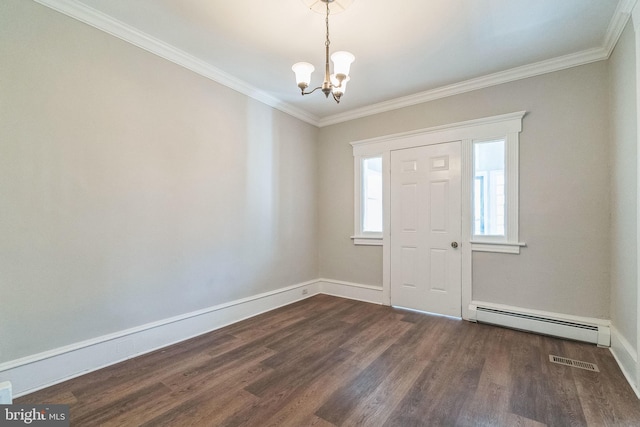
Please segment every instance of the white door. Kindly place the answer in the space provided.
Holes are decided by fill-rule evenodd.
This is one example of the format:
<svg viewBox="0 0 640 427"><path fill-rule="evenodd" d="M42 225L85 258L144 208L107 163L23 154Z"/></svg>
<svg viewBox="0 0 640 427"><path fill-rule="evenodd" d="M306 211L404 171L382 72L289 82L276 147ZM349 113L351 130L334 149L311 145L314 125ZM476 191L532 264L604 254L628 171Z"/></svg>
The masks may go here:
<svg viewBox="0 0 640 427"><path fill-rule="evenodd" d="M461 252L460 248L461 226L461 184L460 173L461 143L456 141L401 150L391 151L391 192L390 196L391 210L390 216L391 268L391 305L452 316L461 317Z"/></svg>

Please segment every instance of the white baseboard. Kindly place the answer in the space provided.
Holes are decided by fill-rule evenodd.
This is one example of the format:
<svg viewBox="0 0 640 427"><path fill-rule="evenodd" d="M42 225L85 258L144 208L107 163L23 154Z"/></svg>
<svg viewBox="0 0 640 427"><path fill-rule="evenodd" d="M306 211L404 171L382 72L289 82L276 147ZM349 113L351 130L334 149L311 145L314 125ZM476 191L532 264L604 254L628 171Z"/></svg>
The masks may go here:
<svg viewBox="0 0 640 427"><path fill-rule="evenodd" d="M638 364L638 359L637 352L620 332L613 326L611 328L611 346L610 350L619 366L623 374L638 398L640 398L640 391L638 387L636 372Z"/></svg>
<svg viewBox="0 0 640 427"><path fill-rule="evenodd" d="M383 305L383 291L382 287L379 287L354 283L321 278L318 281L320 293L367 302Z"/></svg>
<svg viewBox="0 0 640 427"><path fill-rule="evenodd" d="M18 397L90 372L194 337L320 293L320 284L317 279L261 294L204 309L81 342L0 364L0 382L8 381L12 383L14 397Z"/></svg>
<svg viewBox="0 0 640 427"><path fill-rule="evenodd" d="M382 288L328 279L317 279L246 298L215 306L92 339L0 364L0 381L11 381L15 398L102 368L194 337L277 308L321 293L373 303L382 304Z"/></svg>

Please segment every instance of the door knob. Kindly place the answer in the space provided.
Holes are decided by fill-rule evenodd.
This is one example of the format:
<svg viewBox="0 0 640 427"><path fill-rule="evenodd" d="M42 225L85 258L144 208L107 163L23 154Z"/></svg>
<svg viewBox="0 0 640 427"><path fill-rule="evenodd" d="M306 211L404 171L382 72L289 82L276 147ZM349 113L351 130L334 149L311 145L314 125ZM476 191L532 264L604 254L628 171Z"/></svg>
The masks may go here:
<svg viewBox="0 0 640 427"><path fill-rule="evenodd" d="M451 247L455 249L456 248L458 247L458 243L454 241L454 242L451 243Z"/></svg>

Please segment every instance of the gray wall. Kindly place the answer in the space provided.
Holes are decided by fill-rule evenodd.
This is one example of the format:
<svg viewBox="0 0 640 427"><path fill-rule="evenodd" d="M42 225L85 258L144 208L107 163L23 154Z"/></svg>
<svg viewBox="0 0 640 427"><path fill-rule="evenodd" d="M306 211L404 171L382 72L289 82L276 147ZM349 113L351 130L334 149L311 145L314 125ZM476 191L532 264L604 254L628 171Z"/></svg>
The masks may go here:
<svg viewBox="0 0 640 427"><path fill-rule="evenodd" d="M520 142L520 238L528 244L519 255L473 253L473 299L574 315L609 318L609 301L610 259L609 226L608 69L606 61L591 64L459 95L320 129L320 184L319 201L320 273L322 277L378 286L382 285L382 251L380 247L359 247L352 244L349 237L353 232L353 158L349 142L379 136L523 110L529 111L524 119Z"/></svg>
<svg viewBox="0 0 640 427"><path fill-rule="evenodd" d="M2 0L0 8L0 237L0 363L13 359L210 306L317 278L317 129L120 40L28 0Z"/></svg>
<svg viewBox="0 0 640 427"><path fill-rule="evenodd" d="M609 61L610 76L611 144L611 179L612 183L611 196L611 321L620 333L633 347L637 348L637 239L637 147L636 90L635 37L632 23L629 21Z"/></svg>

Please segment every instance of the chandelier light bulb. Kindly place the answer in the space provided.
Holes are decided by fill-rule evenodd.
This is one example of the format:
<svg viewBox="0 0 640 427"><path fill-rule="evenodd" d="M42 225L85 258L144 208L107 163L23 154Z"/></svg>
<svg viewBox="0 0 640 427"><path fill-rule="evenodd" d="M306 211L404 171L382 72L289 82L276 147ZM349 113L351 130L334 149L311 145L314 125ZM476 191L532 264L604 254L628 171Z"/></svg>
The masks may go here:
<svg viewBox="0 0 640 427"><path fill-rule="evenodd" d="M351 79L347 75L347 77L340 81L336 74L332 74L331 77L332 87L332 91L337 97L341 96L345 93L346 89L347 82Z"/></svg>
<svg viewBox="0 0 640 427"><path fill-rule="evenodd" d="M334 74L339 75L349 76L349 74L351 63L353 63L355 59L354 55L348 52L344 51L339 51L331 54L331 59L334 65Z"/></svg>
<svg viewBox="0 0 640 427"><path fill-rule="evenodd" d="M305 62L298 62L292 66L292 70L293 70L296 76L296 81L299 88L303 89L309 86L311 79L311 75L315 68L312 64Z"/></svg>

